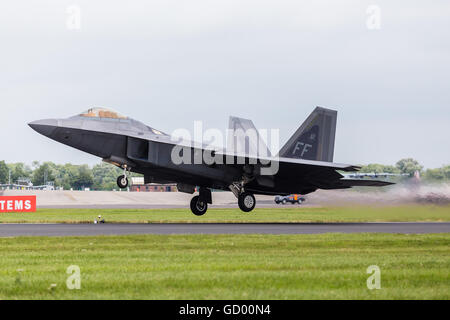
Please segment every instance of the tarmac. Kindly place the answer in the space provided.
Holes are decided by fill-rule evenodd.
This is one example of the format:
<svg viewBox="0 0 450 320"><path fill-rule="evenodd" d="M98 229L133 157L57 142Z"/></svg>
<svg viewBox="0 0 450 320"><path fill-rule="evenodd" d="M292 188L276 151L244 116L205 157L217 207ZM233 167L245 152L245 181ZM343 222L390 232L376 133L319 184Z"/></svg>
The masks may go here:
<svg viewBox="0 0 450 320"><path fill-rule="evenodd" d="M37 203L37 208L103 208L107 209L114 208L156 208L188 208L191 199L194 195L180 192L138 192L116 191L83 191L57 190L53 191L31 190L3 190L3 196L36 195ZM230 192L213 192L213 199L214 206L223 207L232 206L237 208L237 201L234 195ZM271 196L261 196L257 195L256 199L260 204L268 203L276 205L273 200L275 198Z"/></svg>
<svg viewBox="0 0 450 320"><path fill-rule="evenodd" d="M2 194L6 196L25 195L36 195L38 208L96 208L100 209L121 208L163 209L168 208L188 208L193 195L179 192L138 192L116 191L77 191L63 190L53 191L31 190L4 190ZM431 204L450 205L450 185L432 186L408 186L396 185L388 188L365 189L361 192L354 190L318 190L306 196L306 202L300 206L340 206L369 205L402 205ZM226 208L237 208L237 200L231 192L223 192L217 191L212 193L213 207ZM256 195L257 207L262 208L279 207L280 205L275 204L273 196Z"/></svg>
<svg viewBox="0 0 450 320"><path fill-rule="evenodd" d="M412 234L425 233L450 233L450 222L397 222L395 223L231 223L188 223L136 224L0 224L0 237L33 236L123 235L132 234L308 234L331 233L362 233L367 232ZM115 208L119 209L132 208L160 209L171 208L188 208L192 195L176 192L76 191L47 191L5 190L2 194L6 196L17 195L36 195L38 208ZM366 194L357 192L340 191L318 191L306 197L307 201L299 206L321 206L347 204L349 200L353 205L357 204L360 197L365 204L393 204L388 193L381 194L375 193ZM237 208L236 197L230 192L213 192L213 208ZM296 204L276 205L273 196L257 196L257 207L261 208L280 207L294 207L300 205ZM395 195L402 199L398 191Z"/></svg>
<svg viewBox="0 0 450 320"><path fill-rule="evenodd" d="M152 224L38 224L0 224L0 237L33 236L85 236L108 235L153 234L265 234L310 234L333 233L388 233L411 234L436 233L450 233L450 222L398 222L396 223L274 223L198 223L194 224L174 223Z"/></svg>

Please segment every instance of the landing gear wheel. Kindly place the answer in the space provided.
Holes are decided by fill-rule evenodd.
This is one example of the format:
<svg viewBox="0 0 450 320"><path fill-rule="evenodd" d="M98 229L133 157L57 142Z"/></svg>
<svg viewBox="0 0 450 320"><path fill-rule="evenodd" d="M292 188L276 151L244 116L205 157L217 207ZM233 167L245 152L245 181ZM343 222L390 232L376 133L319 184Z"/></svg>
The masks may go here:
<svg viewBox="0 0 450 320"><path fill-rule="evenodd" d="M117 178L117 184L119 188L126 188L128 185L128 178L124 175L122 175Z"/></svg>
<svg viewBox="0 0 450 320"><path fill-rule="evenodd" d="M199 200L199 196L195 196L191 199L190 206L192 213L198 216L204 215L206 213L207 209L207 204L205 201L201 201Z"/></svg>
<svg viewBox="0 0 450 320"><path fill-rule="evenodd" d="M249 212L253 210L256 204L256 201L254 195L250 193L245 192L241 194L240 193L238 200L238 204L240 209L245 212Z"/></svg>

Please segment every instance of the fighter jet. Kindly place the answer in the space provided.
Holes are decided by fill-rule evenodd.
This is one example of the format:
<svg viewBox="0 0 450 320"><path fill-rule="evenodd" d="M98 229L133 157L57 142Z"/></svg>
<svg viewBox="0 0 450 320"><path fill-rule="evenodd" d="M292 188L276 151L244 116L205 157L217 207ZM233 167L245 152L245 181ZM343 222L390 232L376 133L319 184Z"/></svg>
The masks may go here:
<svg viewBox="0 0 450 320"><path fill-rule="evenodd" d="M179 139L111 110L104 108L92 108L78 115L63 119L48 119L31 122L29 126L42 135L69 146L96 156L123 169L123 174L117 178L117 183L120 188L127 188L129 172L135 172L143 175L145 183L176 183L178 191L193 194L198 191L190 203L191 212L199 216L205 214L209 204L213 204L211 190L221 190L230 191L236 196L239 208L246 213L252 211L256 205L255 194L270 195L308 194L318 189L342 189L354 186L384 186L392 183L386 181L351 179L343 176L340 172L353 172L359 170L359 166L337 163L333 163L337 111L324 108L317 107L280 150L276 156L271 155L258 132L251 137L246 136L247 132L255 129L252 120L230 117L229 127L233 133L244 132L243 136L233 135L241 145L227 143L227 148L223 149L213 148L209 146Z"/></svg>

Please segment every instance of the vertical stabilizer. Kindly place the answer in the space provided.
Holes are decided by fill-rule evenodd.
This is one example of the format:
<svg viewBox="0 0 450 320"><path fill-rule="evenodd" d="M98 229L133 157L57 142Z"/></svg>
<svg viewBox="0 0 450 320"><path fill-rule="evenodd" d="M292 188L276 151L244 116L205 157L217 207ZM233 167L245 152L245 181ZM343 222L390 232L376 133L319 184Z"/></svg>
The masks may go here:
<svg viewBox="0 0 450 320"><path fill-rule="evenodd" d="M251 120L242 118L234 117L230 116L229 121L229 131L227 139L227 151L239 154L244 154L250 156L270 156L270 152L266 144L262 138L259 132L256 128Z"/></svg>
<svg viewBox="0 0 450 320"><path fill-rule="evenodd" d="M336 125L337 115L337 111L320 107L316 107L312 113L308 117L282 148L280 149L279 156L282 157L321 161L332 162L334 150Z"/></svg>

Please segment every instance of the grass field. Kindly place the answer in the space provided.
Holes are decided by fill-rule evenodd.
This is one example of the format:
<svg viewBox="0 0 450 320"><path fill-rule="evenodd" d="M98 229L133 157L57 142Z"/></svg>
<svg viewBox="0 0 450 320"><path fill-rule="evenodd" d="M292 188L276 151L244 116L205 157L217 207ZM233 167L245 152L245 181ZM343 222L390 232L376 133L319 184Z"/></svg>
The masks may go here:
<svg viewBox="0 0 450 320"><path fill-rule="evenodd" d="M189 209L39 209L34 213L0 213L0 223L35 222L52 222L75 223L80 222L91 223L98 215L102 215L108 223L121 222L149 223L192 222L282 222L345 222L408 221L450 221L450 206L418 206L376 207L313 207L298 207L258 208L250 213L244 213L237 209L209 209L205 215L200 217L194 216Z"/></svg>
<svg viewBox="0 0 450 320"><path fill-rule="evenodd" d="M77 237L25 237L0 239L0 299L180 299L427 299L450 299L450 234L408 235L382 234L326 234L322 235L156 235ZM69 290L66 286L66 270L69 265L78 265L81 270L81 290ZM369 265L377 265L381 270L381 290L369 290L365 284L369 275L365 272Z"/></svg>

